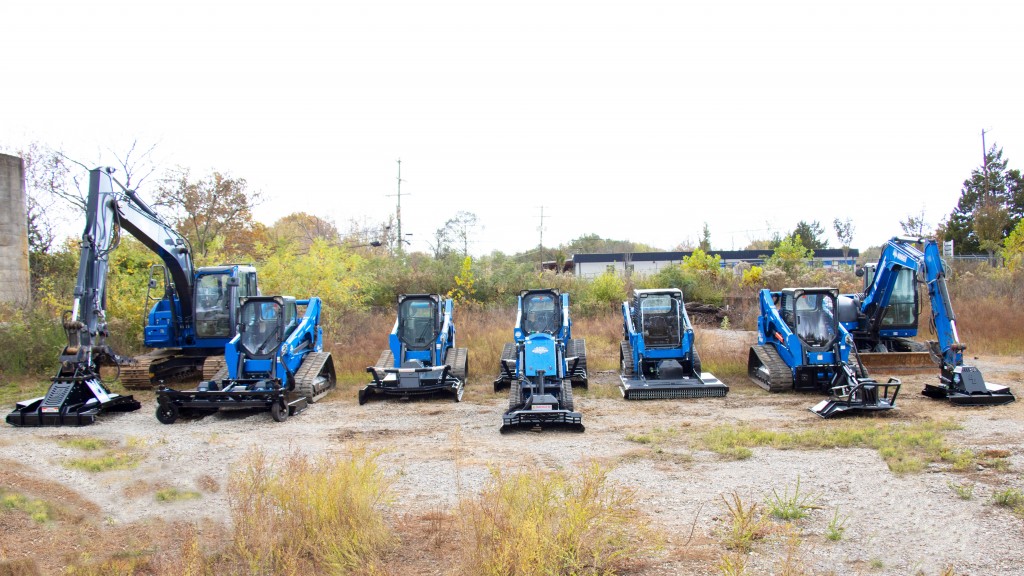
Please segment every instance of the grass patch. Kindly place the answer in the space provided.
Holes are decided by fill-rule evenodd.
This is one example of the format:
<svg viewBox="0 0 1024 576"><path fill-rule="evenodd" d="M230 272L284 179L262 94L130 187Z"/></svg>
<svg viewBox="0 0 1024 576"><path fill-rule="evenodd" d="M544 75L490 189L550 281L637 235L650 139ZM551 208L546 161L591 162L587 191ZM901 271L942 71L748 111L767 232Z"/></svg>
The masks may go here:
<svg viewBox="0 0 1024 576"><path fill-rule="evenodd" d="M616 574L629 562L646 556L660 545L661 538L650 530L644 517L637 513L635 491L608 483L607 470L593 463L574 475L535 469L512 472L492 470L492 477L480 495L460 502L463 553L457 574L507 574L516 576L586 574Z"/></svg>
<svg viewBox="0 0 1024 576"><path fill-rule="evenodd" d="M52 519L55 515L52 506L43 500L31 498L21 494L12 492L0 491L0 503L6 510L14 510L26 513L37 523L44 523Z"/></svg>
<svg viewBox="0 0 1024 576"><path fill-rule="evenodd" d="M975 486L973 483L959 483L949 482L948 485L961 500L972 500Z"/></svg>
<svg viewBox="0 0 1024 576"><path fill-rule="evenodd" d="M839 508L837 507L832 518L826 527L826 531L825 535L828 540L835 542L841 540L845 531L845 523L848 517L844 516L840 516Z"/></svg>
<svg viewBox="0 0 1024 576"><path fill-rule="evenodd" d="M698 437L699 446L729 458L740 459L750 457L750 447L770 447L778 449L818 449L864 447L876 449L894 473L921 472L929 463L948 462L954 470L968 470L978 459L972 451L952 449L945 441L944 432L957 429L957 425L948 421L919 423L909 425L856 421L799 431L784 431L760 429L744 425L721 425Z"/></svg>
<svg viewBox="0 0 1024 576"><path fill-rule="evenodd" d="M816 497L812 495L800 494L800 481L798 476L793 494L791 496L787 486L783 495L779 495L776 489L772 488L772 495L767 498L766 505L770 514L774 517L781 520L795 520L805 518L809 511L816 507Z"/></svg>
<svg viewBox="0 0 1024 576"><path fill-rule="evenodd" d="M95 451L105 449L110 447L111 443L104 439L88 437L80 438L67 438L59 440L58 444L63 447L74 448L87 451Z"/></svg>
<svg viewBox="0 0 1024 576"><path fill-rule="evenodd" d="M626 440L641 444L662 444L669 440L673 439L679 436L679 431L672 428L662 429L656 428L649 432L638 434L626 434Z"/></svg>
<svg viewBox="0 0 1024 576"><path fill-rule="evenodd" d="M715 569L723 576L744 576L749 573L746 570L746 555L740 552L723 553L720 557L718 561L715 565Z"/></svg>
<svg viewBox="0 0 1024 576"><path fill-rule="evenodd" d="M1019 516L1024 516L1024 494L1021 490L1013 488L1009 488L993 493L993 502L998 506L1010 508L1013 512Z"/></svg>
<svg viewBox="0 0 1024 576"><path fill-rule="evenodd" d="M377 461L379 453L356 449L347 457L325 456L313 459L299 453L276 459L277 465L272 467L266 454L258 450L250 453L229 481L229 502L234 530L230 550L222 559L231 566L218 566L214 572L276 574L351 573L374 573L374 566L380 566L383 554L395 539L383 516L382 508L390 499L390 484Z"/></svg>
<svg viewBox="0 0 1024 576"><path fill-rule="evenodd" d="M65 461L64 465L69 468L82 470L90 472L102 472L114 470L123 470L135 468L143 460L143 456L135 453L123 451L114 451L100 456L70 459Z"/></svg>
<svg viewBox="0 0 1024 576"><path fill-rule="evenodd" d="M177 488L166 488L157 491L155 497L158 502L171 502L196 499L200 498L201 494L198 492L186 490L181 490Z"/></svg>
<svg viewBox="0 0 1024 576"><path fill-rule="evenodd" d="M722 497L728 511L728 525L724 535L724 543L726 547L741 552L748 552L751 548L754 541L765 537L768 532L768 520L755 502L747 506L737 492L730 493L730 498Z"/></svg>

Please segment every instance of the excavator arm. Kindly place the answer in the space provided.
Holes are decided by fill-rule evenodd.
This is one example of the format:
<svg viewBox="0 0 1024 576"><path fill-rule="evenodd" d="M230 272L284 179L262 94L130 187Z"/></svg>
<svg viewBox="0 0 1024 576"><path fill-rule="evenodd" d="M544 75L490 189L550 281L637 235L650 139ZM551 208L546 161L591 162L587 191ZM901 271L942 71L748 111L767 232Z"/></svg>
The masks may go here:
<svg viewBox="0 0 1024 576"><path fill-rule="evenodd" d="M169 272L182 307L177 323L179 331L193 322L192 287L195 272L190 248L186 240L164 221L133 191L126 189L112 177L113 168L97 168L90 171L85 226L82 238L79 269L74 292L74 301L70 317L65 319L65 329L68 333L69 345L61 359L67 368L92 367L99 356L112 354L103 343L106 332L106 288L110 253L118 246L119 230L127 231L160 257Z"/></svg>

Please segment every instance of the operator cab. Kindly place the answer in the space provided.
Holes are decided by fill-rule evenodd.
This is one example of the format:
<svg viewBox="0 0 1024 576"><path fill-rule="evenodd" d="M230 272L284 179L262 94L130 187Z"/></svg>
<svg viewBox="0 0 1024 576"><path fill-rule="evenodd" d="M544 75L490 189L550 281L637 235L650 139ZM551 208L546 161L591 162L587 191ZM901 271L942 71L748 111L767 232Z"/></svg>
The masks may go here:
<svg viewBox="0 0 1024 576"><path fill-rule="evenodd" d="M911 268L897 267L896 276L889 299L888 306L881 320L880 328L885 329L897 330L904 329L916 329L918 324L919 306L919 296L916 284L916 270ZM871 289L877 272L877 264L871 263L857 270L857 274L863 278L863 295L867 295Z"/></svg>
<svg viewBox="0 0 1024 576"><path fill-rule="evenodd" d="M399 296L398 325L397 336L408 350L419 351L430 350L435 342L440 331L440 296L435 294L414 294Z"/></svg>
<svg viewBox="0 0 1024 576"><path fill-rule="evenodd" d="M276 296L272 297L250 297L242 304L239 314L238 330L240 337L240 344L247 357L253 359L261 359L272 358L277 352L282 342L294 331L298 324L296 305L295 299L287 296Z"/></svg>
<svg viewBox="0 0 1024 576"><path fill-rule="evenodd" d="M200 268L197 272L194 290L196 336L201 339L220 338L231 338L234 334L234 313L245 299L259 295L255 269L251 266L236 265Z"/></svg>
<svg viewBox="0 0 1024 576"><path fill-rule="evenodd" d="M553 335L557 334L560 328L561 313L558 293L553 290L539 290L537 291L525 291L521 294L522 306L522 329L525 334L546 333Z"/></svg>
<svg viewBox="0 0 1024 576"><path fill-rule="evenodd" d="M822 351L832 348L839 334L836 312L837 308L838 290L830 288L808 288L804 289L786 289L781 292L780 309L783 320L810 351Z"/></svg>
<svg viewBox="0 0 1024 576"><path fill-rule="evenodd" d="M634 321L637 328L643 333L645 346L649 348L675 348L679 346L683 325L682 318L683 314L682 291L674 289L664 290L638 290L634 292L633 311Z"/></svg>

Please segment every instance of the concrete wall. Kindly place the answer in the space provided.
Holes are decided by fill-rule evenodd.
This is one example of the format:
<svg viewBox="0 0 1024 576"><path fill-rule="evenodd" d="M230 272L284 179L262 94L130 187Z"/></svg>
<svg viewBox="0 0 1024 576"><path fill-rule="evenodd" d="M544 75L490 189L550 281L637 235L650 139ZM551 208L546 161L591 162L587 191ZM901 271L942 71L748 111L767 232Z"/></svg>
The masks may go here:
<svg viewBox="0 0 1024 576"><path fill-rule="evenodd" d="M30 289L27 228L27 204L23 160L18 157L0 154L0 302L9 302L24 306L30 302Z"/></svg>

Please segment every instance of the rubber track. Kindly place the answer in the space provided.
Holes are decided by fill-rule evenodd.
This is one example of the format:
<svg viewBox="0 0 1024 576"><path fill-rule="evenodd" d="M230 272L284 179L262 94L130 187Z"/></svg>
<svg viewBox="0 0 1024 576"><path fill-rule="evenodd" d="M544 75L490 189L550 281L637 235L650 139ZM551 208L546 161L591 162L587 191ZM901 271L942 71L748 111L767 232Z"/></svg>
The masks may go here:
<svg viewBox="0 0 1024 576"><path fill-rule="evenodd" d="M373 368L385 369L384 368L394 368L394 361L393 354L390 349L382 351ZM385 374L382 370L377 373L378 378L384 379Z"/></svg>
<svg viewBox="0 0 1024 576"><path fill-rule="evenodd" d="M521 385L519 380L514 380L511 384L509 394L509 398L508 411L510 412L522 405L521 392Z"/></svg>
<svg viewBox="0 0 1024 576"><path fill-rule="evenodd" d="M221 380L226 379L228 375L228 371L225 358L222 356L210 356L204 361L202 371L202 381L217 380Z"/></svg>
<svg viewBox="0 0 1024 576"><path fill-rule="evenodd" d="M453 348L448 350L445 361L451 368L451 374L465 383L468 371L468 348Z"/></svg>
<svg viewBox="0 0 1024 576"><path fill-rule="evenodd" d="M503 347L501 355L501 360L516 360L516 343L506 343ZM499 362L499 378L503 381L508 382L508 380L502 364Z"/></svg>
<svg viewBox="0 0 1024 576"><path fill-rule="evenodd" d="M781 392L788 389L792 389L793 385L792 372L773 347L764 345L756 345L750 347L750 356L748 360L748 374L753 382L769 392ZM767 366L770 378L766 381L755 375L757 367L752 365L755 355L762 365Z"/></svg>
<svg viewBox="0 0 1024 576"><path fill-rule="evenodd" d="M574 411L574 400L571 382L564 379L561 384L561 408L571 411Z"/></svg>
<svg viewBox="0 0 1024 576"><path fill-rule="evenodd" d="M307 355L295 375L296 389L299 395L307 397L310 403L314 403L326 395L336 384L336 379L334 375L333 360L329 352L315 352ZM313 385L328 362L330 366L327 376L327 382L325 387L319 390L314 390Z"/></svg>
<svg viewBox="0 0 1024 576"><path fill-rule="evenodd" d="M578 356L580 360L577 367L587 371L587 355L585 339L582 338L570 339L570 352L567 353L567 356Z"/></svg>
<svg viewBox="0 0 1024 576"><path fill-rule="evenodd" d="M156 349L134 358L132 364L125 364L120 367L120 377L121 383L126 389L139 390L149 390L156 387L150 377L150 370L153 364L169 361L182 355L178 352L165 349ZM183 380L195 376L197 371L183 366L178 372L163 379L166 382Z"/></svg>
<svg viewBox="0 0 1024 576"><path fill-rule="evenodd" d="M575 356L579 358L577 366L577 371L582 370L583 376L573 376L572 381L579 384L584 388L588 387L589 379L587 371L586 343L584 338L570 339L566 352L566 356L570 357Z"/></svg>
<svg viewBox="0 0 1024 576"><path fill-rule="evenodd" d="M620 368L621 372L625 377L630 378L635 377L635 371L632 356L632 348L628 341L620 341Z"/></svg>

